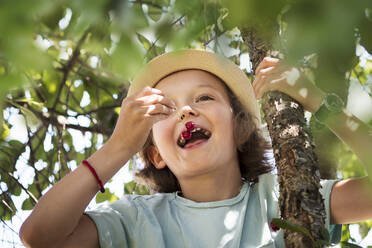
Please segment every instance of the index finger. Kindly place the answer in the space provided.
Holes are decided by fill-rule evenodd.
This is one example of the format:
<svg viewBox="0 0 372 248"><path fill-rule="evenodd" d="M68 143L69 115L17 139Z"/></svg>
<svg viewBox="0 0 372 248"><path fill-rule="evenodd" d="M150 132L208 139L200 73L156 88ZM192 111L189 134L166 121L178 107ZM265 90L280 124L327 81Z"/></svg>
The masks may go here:
<svg viewBox="0 0 372 248"><path fill-rule="evenodd" d="M176 107L176 103L175 105L174 101L164 95L152 94L150 95L142 96L135 98L138 100L136 101L140 101L144 104L147 105L154 104L158 104L156 103L162 104L172 109L175 109Z"/></svg>
<svg viewBox="0 0 372 248"><path fill-rule="evenodd" d="M261 62L258 67L257 67L255 71L255 75L256 75L260 72L259 71L267 67L273 66L277 64L280 60L276 58L266 57L261 61Z"/></svg>
<svg viewBox="0 0 372 248"><path fill-rule="evenodd" d="M133 96L138 97L146 96L148 95L155 94L164 95L161 90L155 88L149 87L151 86L147 86L145 87L141 90L133 94Z"/></svg>

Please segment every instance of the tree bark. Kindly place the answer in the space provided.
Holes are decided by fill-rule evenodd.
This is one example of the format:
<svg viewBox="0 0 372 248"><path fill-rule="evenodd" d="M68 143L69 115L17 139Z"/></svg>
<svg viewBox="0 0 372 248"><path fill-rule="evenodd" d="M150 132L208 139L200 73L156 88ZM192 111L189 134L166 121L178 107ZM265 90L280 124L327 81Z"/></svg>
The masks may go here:
<svg viewBox="0 0 372 248"><path fill-rule="evenodd" d="M320 184L320 175L317 164L317 157L314 151L315 147L304 117L304 112L302 106L297 102L288 96L278 92L270 92L264 97L262 105L271 138L276 165L278 172L278 179L280 188L279 207L280 205L281 218L308 229L315 239L320 239L320 229L324 226L325 218L324 202L319 192ZM312 241L305 235L284 230L284 235L286 247L312 247Z"/></svg>
<svg viewBox="0 0 372 248"><path fill-rule="evenodd" d="M302 106L292 98L280 92L270 92L265 94L262 100L262 107L272 142L274 155L278 172L279 190L280 192L279 203L281 218L303 227L309 230L315 240L321 238L321 229L325 223L325 211L323 199L319 191L320 185L320 175L318 167L318 160L314 151L315 146L304 116L304 112ZM253 28L241 28L242 37L248 48L252 64L253 74L261 61L266 56L272 55L270 44L262 40ZM284 230L284 236L286 247L312 247L312 241L306 236L301 233Z"/></svg>

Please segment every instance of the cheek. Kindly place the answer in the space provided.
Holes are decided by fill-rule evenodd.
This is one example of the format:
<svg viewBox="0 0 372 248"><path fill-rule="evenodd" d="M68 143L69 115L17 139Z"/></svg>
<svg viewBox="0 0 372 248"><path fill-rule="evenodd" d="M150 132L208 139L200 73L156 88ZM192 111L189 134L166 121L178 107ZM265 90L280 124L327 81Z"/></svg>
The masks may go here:
<svg viewBox="0 0 372 248"><path fill-rule="evenodd" d="M229 141L231 145L231 142L235 143L234 138L234 127L233 114L231 109L229 108L230 109L225 109L223 113L219 113L221 114L225 117L223 118L219 118L218 121L219 121L221 125L219 126L222 128L221 133L222 134L225 141Z"/></svg>
<svg viewBox="0 0 372 248"><path fill-rule="evenodd" d="M165 120L157 122L153 126L153 130L152 128L153 133L154 141L158 148L161 150L161 148L171 141L173 136L172 135L171 124L169 121Z"/></svg>

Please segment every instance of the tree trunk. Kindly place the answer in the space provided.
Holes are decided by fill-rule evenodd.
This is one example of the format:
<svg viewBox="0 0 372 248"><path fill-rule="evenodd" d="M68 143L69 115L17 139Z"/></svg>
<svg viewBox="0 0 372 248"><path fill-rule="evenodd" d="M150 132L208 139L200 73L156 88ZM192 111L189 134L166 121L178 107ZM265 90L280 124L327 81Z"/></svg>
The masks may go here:
<svg viewBox="0 0 372 248"><path fill-rule="evenodd" d="M293 99L286 95L279 92L270 92L264 95L262 102L262 108L271 138L277 168L280 194L279 201L279 205L282 219L286 220L308 229L315 240L320 238L320 231L325 222L325 212L323 199L319 191L320 185L320 178L317 157L314 151L315 147L304 117L304 112L302 106ZM242 37L248 48L252 63L253 73L264 57L270 54L270 46L257 36L257 32L251 28L241 28ZM312 241L306 236L300 233L284 230L284 236L286 247L312 247Z"/></svg>

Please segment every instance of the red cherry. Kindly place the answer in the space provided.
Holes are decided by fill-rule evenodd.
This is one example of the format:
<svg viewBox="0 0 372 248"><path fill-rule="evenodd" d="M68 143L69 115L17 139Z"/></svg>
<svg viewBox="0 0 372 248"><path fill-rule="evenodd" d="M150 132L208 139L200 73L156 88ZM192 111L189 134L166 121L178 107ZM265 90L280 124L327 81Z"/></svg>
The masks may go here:
<svg viewBox="0 0 372 248"><path fill-rule="evenodd" d="M276 232L277 231L281 230L279 229L281 228L277 227L271 220L270 225L271 229Z"/></svg>
<svg viewBox="0 0 372 248"><path fill-rule="evenodd" d="M181 134L182 136L185 140L189 140L191 137L191 133L188 129L187 131L183 131Z"/></svg>
<svg viewBox="0 0 372 248"><path fill-rule="evenodd" d="M193 122L190 121L185 124L187 130L190 131L194 129L195 125Z"/></svg>

